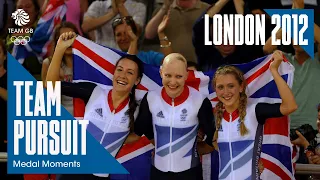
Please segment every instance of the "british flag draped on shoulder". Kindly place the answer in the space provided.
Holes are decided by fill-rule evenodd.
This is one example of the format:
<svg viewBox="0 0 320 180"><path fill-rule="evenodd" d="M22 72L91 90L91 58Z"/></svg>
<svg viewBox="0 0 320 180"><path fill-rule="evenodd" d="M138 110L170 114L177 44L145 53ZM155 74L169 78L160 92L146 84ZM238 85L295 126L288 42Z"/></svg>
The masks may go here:
<svg viewBox="0 0 320 180"><path fill-rule="evenodd" d="M264 131L261 155L262 172L261 179L294 179L294 171L292 163L292 149L289 137L289 122L288 117L268 119L264 127ZM74 81L89 81L97 83L103 86L109 86L112 82L112 74L115 68L115 64L123 53L118 51L101 46L78 35L73 46L74 62ZM270 55L245 64L235 65L243 71L248 84L247 93L250 100L258 102L277 103L282 102L271 74L268 69L270 62ZM143 136L140 141L133 145L129 146L125 145L118 154L117 158L131 174L127 176L131 179L147 179L149 172L144 170L150 168L151 161L150 152L153 147ZM211 83L214 71L206 72L190 71L187 84L206 95L211 101L214 108L217 101L216 93L213 90ZM152 90L161 87L161 79L159 73L159 68L145 64L144 75L137 90L137 99L141 99L148 90ZM290 87L292 87L294 67L288 62L283 62L280 67L279 72ZM84 109L80 107L79 103L75 103L75 117L82 117ZM135 167L139 163L139 168ZM214 164L219 162L210 162ZM141 176L137 178L136 175Z"/></svg>
<svg viewBox="0 0 320 180"><path fill-rule="evenodd" d="M67 9L66 5L64 4L64 0L49 0L47 7L45 11L39 20L35 30L29 42L25 45L14 45L12 52L13 57L19 61L22 64L27 57L32 56L36 56L41 63L44 58L49 56L50 51L52 44L51 42L53 38L53 34L54 28L64 20L66 15Z"/></svg>

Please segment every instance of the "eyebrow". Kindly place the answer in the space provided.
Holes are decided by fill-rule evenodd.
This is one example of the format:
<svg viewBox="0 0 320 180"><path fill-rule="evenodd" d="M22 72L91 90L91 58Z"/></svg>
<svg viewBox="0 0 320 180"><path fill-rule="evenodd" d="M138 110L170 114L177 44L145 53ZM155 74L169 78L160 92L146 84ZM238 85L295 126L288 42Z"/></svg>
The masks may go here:
<svg viewBox="0 0 320 180"><path fill-rule="evenodd" d="M128 68L128 70L134 71L134 69L132 69ZM119 65L118 67L121 67L123 70L123 67Z"/></svg>
<svg viewBox="0 0 320 180"><path fill-rule="evenodd" d="M217 84L217 86L224 86L225 84ZM234 83L229 83L227 84L225 85L234 85Z"/></svg>
<svg viewBox="0 0 320 180"><path fill-rule="evenodd" d="M178 74L168 73L164 72L165 75L180 76L184 76L182 74Z"/></svg>

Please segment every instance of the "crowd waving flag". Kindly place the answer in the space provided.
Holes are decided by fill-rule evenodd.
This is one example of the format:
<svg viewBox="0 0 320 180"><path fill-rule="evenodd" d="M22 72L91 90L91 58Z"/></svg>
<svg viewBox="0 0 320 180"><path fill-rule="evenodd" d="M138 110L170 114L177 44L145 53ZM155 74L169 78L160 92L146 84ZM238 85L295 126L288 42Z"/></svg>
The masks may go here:
<svg viewBox="0 0 320 180"><path fill-rule="evenodd" d="M12 53L13 57L18 60L22 64L26 57L32 56L36 56L40 62L49 55L52 44L53 34L54 28L63 21L64 21L67 10L67 6L65 5L64 0L49 0L47 7L45 11L39 20L35 30L29 42L25 45L14 45Z"/></svg>
<svg viewBox="0 0 320 180"><path fill-rule="evenodd" d="M261 179L294 179L294 171L292 163L292 149L289 137L289 130L290 126L288 117L272 118L267 120L264 126L264 131L261 156L261 160L263 165L263 170L261 175ZM112 78L116 62L125 53L105 47L99 45L78 35L73 45L74 65L74 82L93 82L105 87L112 85ZM235 65L244 72L248 86L246 92L250 100L257 102L276 103L280 103L281 99L275 83L269 70L269 66L271 61L271 55L269 55L245 64ZM150 152L153 147L145 137L142 137L140 141L130 146L126 145L121 148L117 158L131 174L129 175L130 179L135 179L136 174L141 177L137 179L148 179L149 172L144 170L150 168L151 161ZM214 107L218 100L212 86L211 81L215 71L214 70L209 72L191 71L186 84L196 89L208 97L211 101ZM158 67L145 64L144 75L136 92L137 99L141 99L146 92L152 90L156 89L162 86ZM280 66L279 71L280 74L290 87L292 87L294 68L288 61L284 61ZM83 117L84 109L83 103L76 101L74 105L75 112L74 117ZM210 178L210 172L204 172L204 179L212 179L213 173ZM146 169L135 168L136 164ZM210 162L214 164L219 162Z"/></svg>

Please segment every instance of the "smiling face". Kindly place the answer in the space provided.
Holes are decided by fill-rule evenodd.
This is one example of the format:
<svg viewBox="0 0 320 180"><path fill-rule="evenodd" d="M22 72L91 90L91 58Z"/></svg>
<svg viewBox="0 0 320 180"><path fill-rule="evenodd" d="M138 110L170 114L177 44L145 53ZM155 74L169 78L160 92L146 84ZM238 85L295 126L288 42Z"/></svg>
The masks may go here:
<svg viewBox="0 0 320 180"><path fill-rule="evenodd" d="M160 71L161 79L162 77L162 82L166 92L167 93L169 97L174 98L178 97L183 91L184 90L185 82L188 76L186 61L182 55L175 53L167 56L164 61L163 65Z"/></svg>
<svg viewBox="0 0 320 180"><path fill-rule="evenodd" d="M115 34L114 32L115 38L115 40L118 46L122 51L127 52L130 46L130 38L128 34L127 33L126 29L125 24L122 24L118 25L115 29Z"/></svg>
<svg viewBox="0 0 320 180"><path fill-rule="evenodd" d="M120 92L129 93L134 85L138 85L140 81L138 65L133 61L129 59L125 58L120 60L119 61L116 67L113 78L113 89L116 91Z"/></svg>
<svg viewBox="0 0 320 180"><path fill-rule="evenodd" d="M226 108L235 109L237 109L239 105L240 94L243 90L243 89L239 83L234 76L235 75L229 74L225 74L227 75L218 75L216 79L216 93L219 100L223 103Z"/></svg>
<svg viewBox="0 0 320 180"><path fill-rule="evenodd" d="M228 112L232 112L233 111L239 107L240 97L240 93L244 93L245 89L244 78L241 72L235 68L231 66L228 66L228 67L220 69L221 70L218 69L214 78L214 80L213 84L218 98L223 104Z"/></svg>

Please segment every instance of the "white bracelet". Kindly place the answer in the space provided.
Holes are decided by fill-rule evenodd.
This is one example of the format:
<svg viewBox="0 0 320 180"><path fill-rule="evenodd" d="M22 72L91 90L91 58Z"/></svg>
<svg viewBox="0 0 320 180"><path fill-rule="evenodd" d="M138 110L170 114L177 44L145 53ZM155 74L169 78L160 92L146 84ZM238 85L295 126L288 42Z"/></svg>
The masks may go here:
<svg viewBox="0 0 320 180"><path fill-rule="evenodd" d="M171 46L171 42L169 42L168 45L162 45L160 44L161 49L162 48L166 48Z"/></svg>
<svg viewBox="0 0 320 180"><path fill-rule="evenodd" d="M166 36L165 35L163 39L160 39L160 41L168 41L168 37Z"/></svg>

